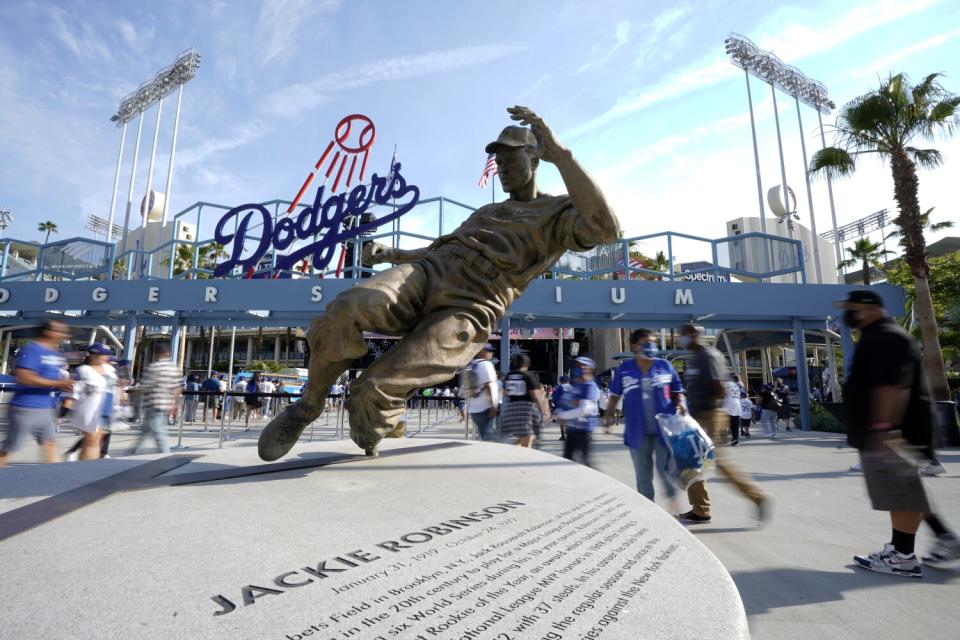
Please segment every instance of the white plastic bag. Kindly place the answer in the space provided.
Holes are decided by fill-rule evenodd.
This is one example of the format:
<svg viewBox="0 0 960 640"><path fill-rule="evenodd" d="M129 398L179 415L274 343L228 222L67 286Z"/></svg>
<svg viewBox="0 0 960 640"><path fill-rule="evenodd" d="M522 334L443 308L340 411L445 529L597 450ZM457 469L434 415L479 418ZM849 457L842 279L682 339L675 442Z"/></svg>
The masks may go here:
<svg viewBox="0 0 960 640"><path fill-rule="evenodd" d="M715 459L715 450L712 440L694 419L688 415L672 414L657 414L656 418L659 424L662 435L670 452L670 457L667 467L667 475L678 489L685 490L696 480L706 480L705 475Z"/></svg>

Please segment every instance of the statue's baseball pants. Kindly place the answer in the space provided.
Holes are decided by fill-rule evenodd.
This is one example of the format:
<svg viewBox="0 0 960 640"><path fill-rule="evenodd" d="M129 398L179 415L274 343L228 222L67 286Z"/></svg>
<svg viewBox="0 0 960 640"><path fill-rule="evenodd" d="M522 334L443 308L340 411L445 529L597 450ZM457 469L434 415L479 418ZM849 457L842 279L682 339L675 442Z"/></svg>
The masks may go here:
<svg viewBox="0 0 960 640"><path fill-rule="evenodd" d="M313 321L307 335L310 346L309 381L302 402L314 418L322 411L329 388L354 360L367 354L368 348L363 335L364 330L402 338L390 350L374 362L351 386L347 407L352 439L362 448L374 447L382 438L396 429L403 418L407 398L417 389L436 385L451 379L482 347L517 293L494 266L479 254L455 243L451 246L445 245L418 262L395 266L370 279L359 281L329 304L324 315Z"/></svg>

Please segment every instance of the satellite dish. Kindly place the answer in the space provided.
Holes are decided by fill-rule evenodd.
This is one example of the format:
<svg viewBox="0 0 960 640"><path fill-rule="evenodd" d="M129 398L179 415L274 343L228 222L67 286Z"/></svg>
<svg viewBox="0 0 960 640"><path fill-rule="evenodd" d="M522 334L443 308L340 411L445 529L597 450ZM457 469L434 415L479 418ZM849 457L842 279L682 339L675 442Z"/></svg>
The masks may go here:
<svg viewBox="0 0 960 640"><path fill-rule="evenodd" d="M788 202L785 209L785 204L781 198L781 186L778 185L769 189L767 195L768 204L771 211L775 217L782 219L791 213L795 212L797 207L797 199L791 187L787 186Z"/></svg>
<svg viewBox="0 0 960 640"><path fill-rule="evenodd" d="M156 222L162 220L165 200L165 193L152 190L143 198L140 210L141 216L150 222Z"/></svg>

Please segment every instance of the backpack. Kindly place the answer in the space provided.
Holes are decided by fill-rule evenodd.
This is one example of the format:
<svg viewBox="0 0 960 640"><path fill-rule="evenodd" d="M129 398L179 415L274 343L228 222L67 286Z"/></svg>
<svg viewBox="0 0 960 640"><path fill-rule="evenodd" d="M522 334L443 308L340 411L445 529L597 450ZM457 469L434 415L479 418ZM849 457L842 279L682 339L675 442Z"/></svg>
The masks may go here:
<svg viewBox="0 0 960 640"><path fill-rule="evenodd" d="M463 396L468 399L477 397L481 394L483 389L479 384L479 378L477 368L479 363L475 361L466 366L461 373Z"/></svg>

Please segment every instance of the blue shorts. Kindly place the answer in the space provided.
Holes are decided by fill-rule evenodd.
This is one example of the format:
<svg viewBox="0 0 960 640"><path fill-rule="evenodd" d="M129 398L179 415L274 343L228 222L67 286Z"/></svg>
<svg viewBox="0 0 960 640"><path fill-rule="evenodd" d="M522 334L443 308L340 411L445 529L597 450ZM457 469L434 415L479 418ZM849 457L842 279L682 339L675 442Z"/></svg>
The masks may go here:
<svg viewBox="0 0 960 640"><path fill-rule="evenodd" d="M33 408L8 405L8 430L4 444L0 449L5 452L13 452L19 449L25 437L32 436L36 438L38 444L56 440L56 417L53 408Z"/></svg>

